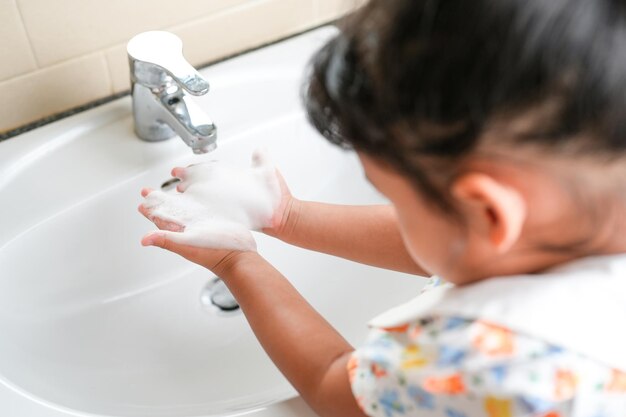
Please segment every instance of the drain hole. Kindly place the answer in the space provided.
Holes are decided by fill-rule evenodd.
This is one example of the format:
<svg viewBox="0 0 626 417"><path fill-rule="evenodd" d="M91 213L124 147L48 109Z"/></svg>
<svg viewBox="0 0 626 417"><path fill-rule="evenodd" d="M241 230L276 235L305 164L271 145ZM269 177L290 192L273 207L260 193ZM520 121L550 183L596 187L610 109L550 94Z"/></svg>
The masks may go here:
<svg viewBox="0 0 626 417"><path fill-rule="evenodd" d="M211 309L224 313L233 313L239 311L240 307L228 288L219 278L215 277L208 282L201 293L200 300L202 305Z"/></svg>
<svg viewBox="0 0 626 417"><path fill-rule="evenodd" d="M172 178L166 181L161 185L161 189L165 191L168 191L175 188L177 184L181 181L179 178Z"/></svg>

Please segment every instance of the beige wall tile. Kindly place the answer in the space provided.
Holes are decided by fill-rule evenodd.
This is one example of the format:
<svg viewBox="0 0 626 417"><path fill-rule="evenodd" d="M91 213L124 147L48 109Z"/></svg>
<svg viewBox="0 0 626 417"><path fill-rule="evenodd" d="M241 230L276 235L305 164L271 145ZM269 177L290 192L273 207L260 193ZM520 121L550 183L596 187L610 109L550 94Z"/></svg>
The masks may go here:
<svg viewBox="0 0 626 417"><path fill-rule="evenodd" d="M7 93L12 104L0 113L0 133L7 130L129 88L129 78L125 44L132 36L145 30L164 29L176 33L183 39L185 56L193 65L197 66L280 39L332 20L362 4L366 0L184 0L177 2L169 0L0 0L0 56L9 58L0 61L0 87Z"/></svg>
<svg viewBox="0 0 626 417"><path fill-rule="evenodd" d="M15 78L0 83L0 89L3 93L3 100L11 105L4 106L0 120L0 132L8 130L42 118L89 102L110 95L111 90L105 58L102 53L96 53Z"/></svg>
<svg viewBox="0 0 626 417"><path fill-rule="evenodd" d="M35 70L37 66L25 31L22 22L15 0L0 0L0 81L7 79L16 75Z"/></svg>
<svg viewBox="0 0 626 417"><path fill-rule="evenodd" d="M138 32L163 28L191 20L230 7L244 3L253 3L255 0L183 0L179 1L165 0L53 0L18 0L20 5L25 26L31 40L36 57L41 66L45 66L97 50L113 46L128 39Z"/></svg>

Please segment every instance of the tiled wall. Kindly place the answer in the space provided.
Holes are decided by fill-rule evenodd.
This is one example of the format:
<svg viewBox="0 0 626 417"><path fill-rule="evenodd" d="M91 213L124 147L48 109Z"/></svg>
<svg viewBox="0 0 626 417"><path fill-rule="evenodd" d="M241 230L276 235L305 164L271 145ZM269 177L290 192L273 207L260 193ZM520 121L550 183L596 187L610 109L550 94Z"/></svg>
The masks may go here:
<svg viewBox="0 0 626 417"><path fill-rule="evenodd" d="M0 109L0 134L37 120L129 89L128 71L125 44L134 34L147 30L164 29L175 33L183 39L185 57L196 66L285 37L332 20L361 4L363 0L82 0L0 0L0 90L4 99Z"/></svg>

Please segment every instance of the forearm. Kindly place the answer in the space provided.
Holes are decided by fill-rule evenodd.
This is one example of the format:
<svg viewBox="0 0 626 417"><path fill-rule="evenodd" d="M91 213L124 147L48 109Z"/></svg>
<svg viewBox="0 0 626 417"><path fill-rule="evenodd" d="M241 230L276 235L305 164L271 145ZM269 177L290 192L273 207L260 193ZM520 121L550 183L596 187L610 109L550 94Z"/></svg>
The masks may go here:
<svg viewBox="0 0 626 417"><path fill-rule="evenodd" d="M229 262L229 266L215 272L222 278L237 300L256 336L272 360L310 406L322 416L363 416L351 392L346 368L347 358L353 349L350 345L323 317L318 314L286 279L257 253L247 252L238 255L236 262Z"/></svg>
<svg viewBox="0 0 626 417"><path fill-rule="evenodd" d="M272 235L290 244L337 256L365 264L408 273L425 276L430 275L413 261L405 247L397 225L397 218L392 206L387 205L367 206L347 206L294 200L283 228Z"/></svg>

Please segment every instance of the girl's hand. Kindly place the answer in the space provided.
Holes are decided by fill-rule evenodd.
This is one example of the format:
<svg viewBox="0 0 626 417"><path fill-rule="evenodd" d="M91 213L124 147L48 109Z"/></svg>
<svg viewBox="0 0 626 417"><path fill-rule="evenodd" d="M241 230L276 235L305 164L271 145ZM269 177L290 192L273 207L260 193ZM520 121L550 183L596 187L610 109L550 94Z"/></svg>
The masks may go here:
<svg viewBox="0 0 626 417"><path fill-rule="evenodd" d="M177 254L193 262L210 270L219 276L233 265L239 256L246 252L224 249L213 249L203 248L180 244L172 241L167 238L167 233L156 231L144 236L141 242L143 246L154 246L162 248ZM139 212L156 225L161 230L169 232L182 232L184 227L176 223L165 221L152 215L150 211L142 203L138 208ZM141 195L145 198L154 190L146 188L141 191Z"/></svg>

